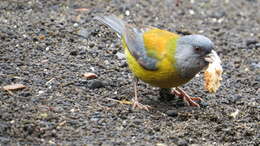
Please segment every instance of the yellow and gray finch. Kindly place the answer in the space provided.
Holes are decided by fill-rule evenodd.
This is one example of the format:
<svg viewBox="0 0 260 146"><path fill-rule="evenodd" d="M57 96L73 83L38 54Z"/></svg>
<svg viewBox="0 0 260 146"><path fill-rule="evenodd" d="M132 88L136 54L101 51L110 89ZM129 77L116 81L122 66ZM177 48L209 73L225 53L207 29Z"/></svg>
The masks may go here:
<svg viewBox="0 0 260 146"><path fill-rule="evenodd" d="M201 98L194 98L187 95L184 91L179 88L179 86L184 84L191 80L196 74L208 65L208 62L204 59L210 53L214 47L213 41L202 35L193 35L181 36L175 33L151 27L137 28L112 15L109 16L101 16L95 17L95 19L112 28L121 38L123 46L125 49L126 58L130 69L137 79L134 82L135 96L133 99L133 107L143 108L148 110L148 106L143 105L138 102L137 87L136 88L138 79L139 79L153 86L164 88L173 88L172 93L181 97L188 105L200 107L194 100L201 100Z"/></svg>

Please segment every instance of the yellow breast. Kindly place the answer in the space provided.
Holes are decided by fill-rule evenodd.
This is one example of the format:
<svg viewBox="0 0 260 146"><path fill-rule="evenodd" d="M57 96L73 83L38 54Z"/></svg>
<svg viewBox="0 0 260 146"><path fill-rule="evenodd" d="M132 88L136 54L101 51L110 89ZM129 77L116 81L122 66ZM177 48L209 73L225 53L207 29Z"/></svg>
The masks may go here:
<svg viewBox="0 0 260 146"><path fill-rule="evenodd" d="M176 87L185 83L189 81L190 80L184 79L182 78L179 73L173 65L171 61L167 59L163 59L160 63L159 65L159 69L155 71L150 71L145 69L141 66L139 64L136 60L130 53L128 50L129 49L125 49L126 56L129 67L133 74L138 78L145 82L157 87L166 88Z"/></svg>

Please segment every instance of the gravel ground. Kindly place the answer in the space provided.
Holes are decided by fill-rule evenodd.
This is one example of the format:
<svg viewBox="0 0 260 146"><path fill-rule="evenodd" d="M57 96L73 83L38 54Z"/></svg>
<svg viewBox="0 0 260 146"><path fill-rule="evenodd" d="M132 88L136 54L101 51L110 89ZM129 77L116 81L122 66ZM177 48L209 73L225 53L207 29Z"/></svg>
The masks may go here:
<svg viewBox="0 0 260 146"><path fill-rule="evenodd" d="M125 0L63 0L0 0L0 86L20 83L26 85L25 89L9 92L0 89L0 145L46 144L77 145L87 144L94 145L184 145L260 145L260 96L260 12L260 0L189 0L182 0L176 7L176 0L155 0L151 1ZM113 100L130 100L133 96L132 75L128 69L120 42L116 35L107 28L92 20L93 16L98 14L114 14L123 18L130 23L138 25L148 25L157 27L182 34L196 33L206 35L215 42L216 50L222 59L224 71L222 85L216 94L209 94L203 88L203 78L201 74L182 87L193 96L202 97L206 102L204 108L196 108L188 107L176 98L163 98L159 96L159 90L141 82L139 84L139 92L142 102L153 107L152 111L132 110L131 105L121 104ZM97 73L97 79L85 79L81 75L87 72Z"/></svg>

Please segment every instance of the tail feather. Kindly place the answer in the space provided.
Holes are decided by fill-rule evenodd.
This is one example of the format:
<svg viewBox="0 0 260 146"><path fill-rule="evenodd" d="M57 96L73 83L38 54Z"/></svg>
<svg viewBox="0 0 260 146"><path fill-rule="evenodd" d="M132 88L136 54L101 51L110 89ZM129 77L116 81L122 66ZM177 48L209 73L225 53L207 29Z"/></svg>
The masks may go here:
<svg viewBox="0 0 260 146"><path fill-rule="evenodd" d="M124 31L125 27L125 22L117 17L113 15L108 15L110 16L98 16L94 17L94 19L99 21L108 26L118 33L120 35L122 35Z"/></svg>

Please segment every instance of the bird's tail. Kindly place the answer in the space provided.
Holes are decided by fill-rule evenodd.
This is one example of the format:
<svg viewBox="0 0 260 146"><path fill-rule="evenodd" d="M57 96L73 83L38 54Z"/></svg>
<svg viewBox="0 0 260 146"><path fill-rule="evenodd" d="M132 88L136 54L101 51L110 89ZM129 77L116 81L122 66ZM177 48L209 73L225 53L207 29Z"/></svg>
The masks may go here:
<svg viewBox="0 0 260 146"><path fill-rule="evenodd" d="M113 15L108 15L110 16L98 16L94 17L94 19L99 21L108 26L118 33L121 37L122 36L125 28L125 22L117 17Z"/></svg>

